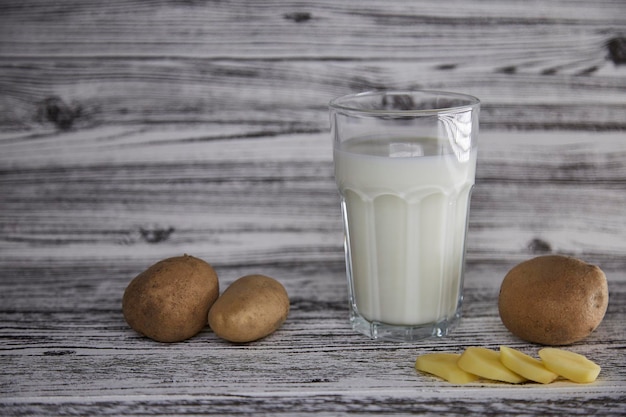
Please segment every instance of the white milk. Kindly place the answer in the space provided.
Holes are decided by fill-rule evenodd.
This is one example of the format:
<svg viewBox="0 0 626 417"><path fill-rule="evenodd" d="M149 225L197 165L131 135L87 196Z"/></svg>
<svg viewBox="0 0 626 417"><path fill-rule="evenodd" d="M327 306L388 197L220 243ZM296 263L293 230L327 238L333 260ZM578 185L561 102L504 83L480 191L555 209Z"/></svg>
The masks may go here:
<svg viewBox="0 0 626 417"><path fill-rule="evenodd" d="M347 223L352 281L351 300L360 314L368 320L395 325L420 325L453 318L458 305L462 282L464 247L470 192L474 183L476 159L476 150L459 158L454 154L443 154L433 139L417 139L397 141L369 141L352 139L342 143L341 148L334 151L336 181L341 194L344 219Z"/></svg>

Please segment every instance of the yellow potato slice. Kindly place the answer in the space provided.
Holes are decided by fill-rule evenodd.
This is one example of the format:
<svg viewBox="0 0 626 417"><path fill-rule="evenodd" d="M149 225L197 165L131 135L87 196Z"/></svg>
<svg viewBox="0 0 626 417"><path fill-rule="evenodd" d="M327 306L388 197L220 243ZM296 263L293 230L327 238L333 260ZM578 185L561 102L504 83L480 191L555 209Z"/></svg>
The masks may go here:
<svg viewBox="0 0 626 417"><path fill-rule="evenodd" d="M543 348L538 353L546 368L554 372L571 381L579 383L590 383L595 381L600 372L601 367L584 356L573 352L555 348Z"/></svg>
<svg viewBox="0 0 626 417"><path fill-rule="evenodd" d="M488 379L512 383L518 383L525 382L527 379L505 367L500 360L500 353L483 347L468 347L457 362L458 366L465 371L479 376Z"/></svg>
<svg viewBox="0 0 626 417"><path fill-rule="evenodd" d="M442 378L449 382L456 384L463 384L475 381L479 379L479 377L473 374L467 372L458 367L457 362L461 355L453 353L432 353L419 356L416 360L415 365L416 370L432 374Z"/></svg>
<svg viewBox="0 0 626 417"><path fill-rule="evenodd" d="M558 376L557 374L547 369L542 362L515 349L504 346L500 346L500 361L510 370L529 380L545 384L552 383Z"/></svg>

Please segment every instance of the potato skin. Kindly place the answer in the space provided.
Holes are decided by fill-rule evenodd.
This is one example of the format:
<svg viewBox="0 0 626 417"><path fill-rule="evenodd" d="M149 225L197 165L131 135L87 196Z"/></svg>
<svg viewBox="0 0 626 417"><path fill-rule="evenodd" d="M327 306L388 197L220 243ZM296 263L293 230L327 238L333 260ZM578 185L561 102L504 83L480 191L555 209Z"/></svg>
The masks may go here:
<svg viewBox="0 0 626 417"><path fill-rule="evenodd" d="M210 310L208 317L209 325L217 336L231 342L240 343L246 343L263 338L277 330L286 320L290 306L288 295L282 284L273 278L262 275L248 275L238 279L231 284L218 299Z"/></svg>
<svg viewBox="0 0 626 417"><path fill-rule="evenodd" d="M178 342L196 335L207 323L207 313L219 295L219 284L217 275L211 265L200 259L187 255L164 259L151 266L132 280L125 291L122 302L122 308L125 320L137 332L159 342Z"/></svg>
<svg viewBox="0 0 626 417"><path fill-rule="evenodd" d="M604 317L608 304L608 286L604 272L598 267L575 258L557 255L548 255L531 259L517 265L508 272L501 285L498 304L500 316L503 323L513 334L527 341L545 345L567 345L583 339L596 329Z"/></svg>

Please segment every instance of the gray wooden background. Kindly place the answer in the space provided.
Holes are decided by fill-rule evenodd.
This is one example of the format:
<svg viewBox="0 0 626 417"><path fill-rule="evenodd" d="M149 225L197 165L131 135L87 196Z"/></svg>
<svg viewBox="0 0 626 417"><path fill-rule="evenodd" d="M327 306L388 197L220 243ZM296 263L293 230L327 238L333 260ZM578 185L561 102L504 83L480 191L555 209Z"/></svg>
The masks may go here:
<svg viewBox="0 0 626 417"><path fill-rule="evenodd" d="M626 394L624 314L626 310L626 3L622 0L507 1L503 0L393 1L89 1L0 1L0 415L299 415L396 414L625 415ZM464 321L452 338L408 344L372 342L349 329L340 214L332 172L327 103L336 95L377 88L419 88L452 90L477 95L482 101L478 170L470 220ZM549 386L482 383L459 388L413 371L416 355L434 351L458 352L473 344L494 348L504 343L535 355L539 347L516 339L503 327L496 312L500 279L519 261L544 253L570 254L601 266L609 278L610 304L604 323L589 338L569 348L596 360L604 368L597 383L582 386L561 381ZM223 288L242 274L263 273L281 280L291 296L291 316L273 336L249 345L232 345L218 340L208 329L185 343L162 345L140 337L128 328L121 314L121 296L130 279L157 260L186 252L213 263Z"/></svg>

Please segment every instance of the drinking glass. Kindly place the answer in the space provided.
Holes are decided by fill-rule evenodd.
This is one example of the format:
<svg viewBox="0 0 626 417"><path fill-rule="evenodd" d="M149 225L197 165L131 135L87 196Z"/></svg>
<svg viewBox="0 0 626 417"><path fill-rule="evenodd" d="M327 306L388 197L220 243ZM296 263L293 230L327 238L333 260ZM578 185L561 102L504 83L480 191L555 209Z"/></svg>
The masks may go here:
<svg viewBox="0 0 626 417"><path fill-rule="evenodd" d="M433 336L445 336L458 325L461 317L465 248L471 192L475 181L479 107L479 99L468 95L438 91L373 91L339 97L329 102L335 178L340 195L345 238L344 242L349 295L350 318L353 329L372 338L411 341Z"/></svg>

